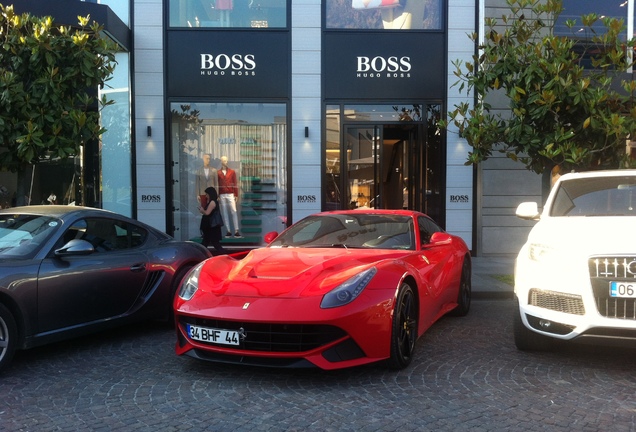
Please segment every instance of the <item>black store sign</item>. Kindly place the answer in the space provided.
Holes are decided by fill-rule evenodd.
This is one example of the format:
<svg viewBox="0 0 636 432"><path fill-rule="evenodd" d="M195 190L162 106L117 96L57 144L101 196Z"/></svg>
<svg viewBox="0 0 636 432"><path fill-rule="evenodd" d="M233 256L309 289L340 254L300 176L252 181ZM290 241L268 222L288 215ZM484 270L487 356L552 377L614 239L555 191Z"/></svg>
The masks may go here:
<svg viewBox="0 0 636 432"><path fill-rule="evenodd" d="M401 32L358 33L331 32L324 35L323 68L324 90L326 99L398 99L426 98L444 99L446 95L446 46L444 33Z"/></svg>
<svg viewBox="0 0 636 432"><path fill-rule="evenodd" d="M220 97L273 98L288 97L290 85L289 32L263 32L256 35L252 32L212 31L199 30L195 31L169 31L167 52L168 60L167 70L168 96L177 97Z"/></svg>

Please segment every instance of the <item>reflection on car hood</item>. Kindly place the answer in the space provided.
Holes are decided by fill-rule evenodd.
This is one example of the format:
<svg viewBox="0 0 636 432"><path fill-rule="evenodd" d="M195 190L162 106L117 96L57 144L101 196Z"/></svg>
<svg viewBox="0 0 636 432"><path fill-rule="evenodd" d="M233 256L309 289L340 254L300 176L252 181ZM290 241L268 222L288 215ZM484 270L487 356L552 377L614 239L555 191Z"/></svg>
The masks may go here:
<svg viewBox="0 0 636 432"><path fill-rule="evenodd" d="M200 289L218 294L257 296L287 296L318 295L328 291L344 281L380 260L404 256L405 251L381 251L369 249L348 249L336 248L332 249L316 248L266 248L252 251L243 260L237 261L227 257L219 257L208 260L200 276Z"/></svg>
<svg viewBox="0 0 636 432"><path fill-rule="evenodd" d="M573 254L581 255L600 254L610 253L615 254L621 253L636 254L636 217L561 217L559 218L548 218L540 221L532 230L528 239L529 243L541 244L565 251L569 251Z"/></svg>

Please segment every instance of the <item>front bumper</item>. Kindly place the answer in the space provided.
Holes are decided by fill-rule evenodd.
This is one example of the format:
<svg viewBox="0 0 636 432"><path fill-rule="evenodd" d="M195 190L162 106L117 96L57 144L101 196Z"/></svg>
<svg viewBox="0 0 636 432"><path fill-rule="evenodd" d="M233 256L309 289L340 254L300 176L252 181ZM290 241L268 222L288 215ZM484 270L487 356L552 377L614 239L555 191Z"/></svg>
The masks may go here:
<svg viewBox="0 0 636 432"><path fill-rule="evenodd" d="M610 295L610 282L622 282L636 285L636 277L625 269L631 269L630 263L636 263L636 257L628 256L592 256L584 263L577 265L546 266L527 260L518 259L515 271L515 293L519 302L519 312L523 323L528 329L544 335L563 340L583 339L613 341L636 341L636 298L618 297Z"/></svg>
<svg viewBox="0 0 636 432"><path fill-rule="evenodd" d="M367 290L353 303L339 308L320 309L318 296L301 299L281 299L238 297L225 297L213 306L197 310L184 303L176 309L177 331L176 353L214 362L233 363L279 367L319 367L326 370L355 366L383 360L390 356L390 346L393 300L393 292L388 290ZM222 345L194 340L188 335L187 324L208 328L238 331L245 336L237 346Z"/></svg>

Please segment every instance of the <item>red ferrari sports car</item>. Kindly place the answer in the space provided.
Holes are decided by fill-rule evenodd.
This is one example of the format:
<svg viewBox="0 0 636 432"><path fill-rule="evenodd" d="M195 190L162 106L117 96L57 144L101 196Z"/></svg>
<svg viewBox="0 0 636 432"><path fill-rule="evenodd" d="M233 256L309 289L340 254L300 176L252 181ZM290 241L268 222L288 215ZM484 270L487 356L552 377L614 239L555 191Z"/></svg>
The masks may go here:
<svg viewBox="0 0 636 432"><path fill-rule="evenodd" d="M177 331L176 353L210 361L281 367L318 367L329 370L383 361L391 368L404 368L411 363L416 340L438 319L449 312L461 316L469 312L471 297L471 258L463 239L447 233L425 214L411 211L379 210L353 210L320 213L303 219L285 230L266 247L253 250L241 256L220 256L209 259L196 266L184 279L174 302Z"/></svg>

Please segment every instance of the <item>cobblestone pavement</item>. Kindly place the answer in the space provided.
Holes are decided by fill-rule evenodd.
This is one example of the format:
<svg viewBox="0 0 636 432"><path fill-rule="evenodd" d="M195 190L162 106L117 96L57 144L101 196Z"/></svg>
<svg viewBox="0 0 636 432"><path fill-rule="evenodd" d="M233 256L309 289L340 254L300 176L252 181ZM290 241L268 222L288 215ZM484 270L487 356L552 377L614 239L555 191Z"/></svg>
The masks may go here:
<svg viewBox="0 0 636 432"><path fill-rule="evenodd" d="M182 430L235 431L501 431L561 431L636 430L636 374L634 349L567 346L548 353L525 353L517 351L511 339L512 300L482 300L473 302L471 313L465 318L443 318L418 343L416 359L409 369L397 372L373 366L333 372L314 370L276 370L213 364L174 356L174 331L155 322L18 353L13 365L0 378L0 430L7 431L178 431Z"/></svg>

